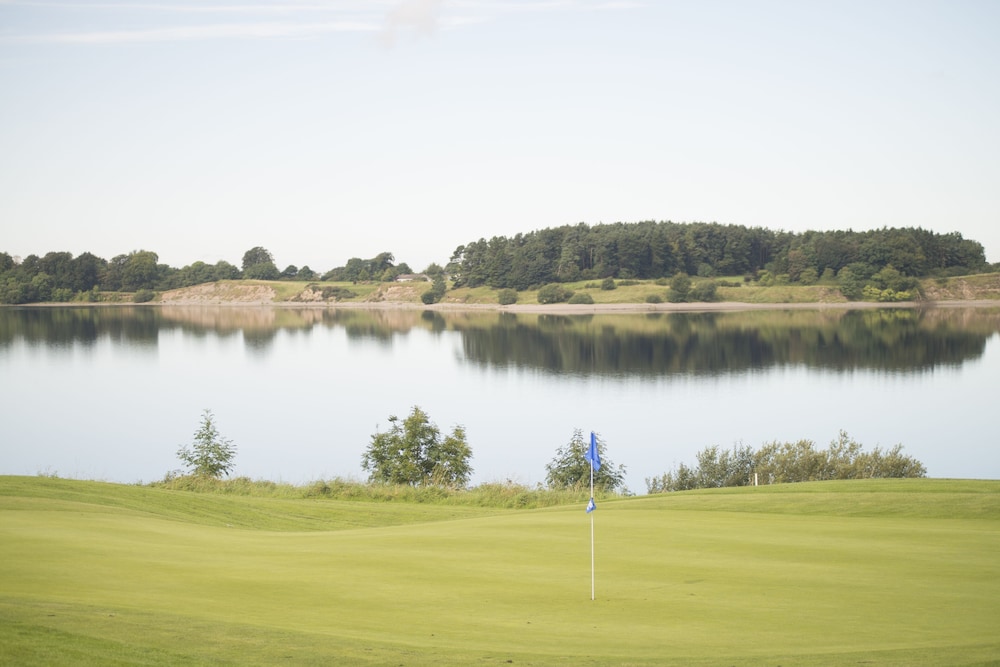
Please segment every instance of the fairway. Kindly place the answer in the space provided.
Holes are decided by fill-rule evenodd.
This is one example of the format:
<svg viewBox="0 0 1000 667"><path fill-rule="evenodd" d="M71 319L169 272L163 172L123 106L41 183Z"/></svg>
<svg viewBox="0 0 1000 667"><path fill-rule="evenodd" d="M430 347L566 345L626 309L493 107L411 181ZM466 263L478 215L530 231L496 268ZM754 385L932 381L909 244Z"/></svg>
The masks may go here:
<svg viewBox="0 0 1000 667"><path fill-rule="evenodd" d="M652 665L987 665L1000 658L1000 482L913 480L834 482L705 491L639 497L601 503L596 513L596 600L590 600L590 521L582 505L526 511L415 504L245 498L56 479L0 477L0 664L123 664Z"/></svg>

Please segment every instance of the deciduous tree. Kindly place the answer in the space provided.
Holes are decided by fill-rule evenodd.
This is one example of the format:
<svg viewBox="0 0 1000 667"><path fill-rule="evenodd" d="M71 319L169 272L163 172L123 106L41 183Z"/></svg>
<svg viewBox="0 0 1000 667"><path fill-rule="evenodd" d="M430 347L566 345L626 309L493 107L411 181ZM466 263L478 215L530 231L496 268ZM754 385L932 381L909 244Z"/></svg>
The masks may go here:
<svg viewBox="0 0 1000 667"><path fill-rule="evenodd" d="M464 427L456 426L450 435L443 438L439 429L418 406L414 406L409 416L402 421L395 415L389 417L390 427L389 432L376 432L362 457L362 468L369 472L369 481L389 484L459 486L467 484L473 470L470 464L472 452L467 442Z"/></svg>

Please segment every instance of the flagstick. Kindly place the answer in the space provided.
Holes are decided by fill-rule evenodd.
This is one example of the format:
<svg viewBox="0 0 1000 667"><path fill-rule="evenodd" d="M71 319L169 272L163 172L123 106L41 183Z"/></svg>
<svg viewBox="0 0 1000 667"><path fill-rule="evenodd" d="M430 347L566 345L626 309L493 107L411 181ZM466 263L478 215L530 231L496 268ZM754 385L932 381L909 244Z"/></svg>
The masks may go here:
<svg viewBox="0 0 1000 667"><path fill-rule="evenodd" d="M595 560L594 537L594 512L591 512L591 565L592 601L595 600ZM594 467L592 462L590 473L591 498L593 501L594 493Z"/></svg>

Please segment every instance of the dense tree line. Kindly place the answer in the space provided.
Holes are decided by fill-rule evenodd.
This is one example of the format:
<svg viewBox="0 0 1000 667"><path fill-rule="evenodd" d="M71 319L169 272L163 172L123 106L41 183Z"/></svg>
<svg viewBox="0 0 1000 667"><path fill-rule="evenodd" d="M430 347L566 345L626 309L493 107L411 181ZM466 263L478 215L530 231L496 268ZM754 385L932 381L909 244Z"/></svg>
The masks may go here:
<svg viewBox="0 0 1000 667"><path fill-rule="evenodd" d="M863 287L871 277L890 266L900 276L918 277L940 273L957 274L987 270L984 249L980 243L965 239L957 232L941 234L917 228L792 233L714 223L647 222L565 226L506 237L501 236L475 241L456 248L447 267L457 286L527 289L548 284L613 277L621 279L658 279L683 274L694 276L762 276L805 284L836 276L846 268Z"/></svg>
<svg viewBox="0 0 1000 667"><path fill-rule="evenodd" d="M743 276L763 284L835 282L849 299L898 300L911 297L918 276L955 275L989 270L982 245L956 232L941 234L918 228L885 228L877 230L794 233L714 223L647 222L565 226L469 243L456 248L446 269L454 286L521 290L590 279L655 279L726 276ZM100 292L142 293L135 299L152 298L154 292L228 279L363 281L390 281L413 270L405 263L396 264L392 252L383 252L370 259L355 258L321 275L306 266L289 265L280 271L269 251L259 246L245 252L241 268L222 260L212 265L200 261L179 269L160 263L157 253L141 249L106 260L87 252L75 257L69 252L50 252L43 256L30 255L20 262L0 251L0 303L23 303L47 301L100 300ZM672 294L683 300L711 300L693 292L708 282L692 284L692 295L681 295L671 282ZM446 270L434 263L424 271L430 279L442 278ZM444 289L431 293L439 299Z"/></svg>
<svg viewBox="0 0 1000 667"><path fill-rule="evenodd" d="M801 440L795 443L769 443L757 450L743 444L728 451L712 445L697 454L697 463L693 467L682 464L660 476L646 479L647 493L655 493L689 490L699 488L714 488L760 484L772 484L844 479L907 478L926 476L926 468L921 462L902 453L902 445L897 445L886 452L877 447L869 452L842 431L826 450L819 450L811 440Z"/></svg>
<svg viewBox="0 0 1000 667"><path fill-rule="evenodd" d="M109 261L88 252L75 256L68 252L50 252L42 256L30 255L17 263L9 253L0 252L0 303L17 304L42 302L99 301L102 293L135 293L137 301L152 299L154 292L186 287L222 280L248 279L269 280L316 280L321 276L307 266L299 267L291 264L282 270L278 269L270 252L258 245L244 253L241 268L223 260L213 264L199 261L179 269L160 263L156 252L141 250L115 256ZM347 265L327 273L323 279L354 281L374 279L391 280L400 274L412 272L406 264L395 265L392 253L385 252L370 260L351 259Z"/></svg>
<svg viewBox="0 0 1000 667"><path fill-rule="evenodd" d="M0 252L0 303L14 304L38 302L99 301L101 292L148 292L151 298L153 291L171 289L226 279L236 279L242 277L240 269L222 260L213 266L200 261L179 270L160 263L156 252L142 250L116 256L109 261L87 252L74 257L70 252L50 252L42 257L30 255L17 264L8 253Z"/></svg>

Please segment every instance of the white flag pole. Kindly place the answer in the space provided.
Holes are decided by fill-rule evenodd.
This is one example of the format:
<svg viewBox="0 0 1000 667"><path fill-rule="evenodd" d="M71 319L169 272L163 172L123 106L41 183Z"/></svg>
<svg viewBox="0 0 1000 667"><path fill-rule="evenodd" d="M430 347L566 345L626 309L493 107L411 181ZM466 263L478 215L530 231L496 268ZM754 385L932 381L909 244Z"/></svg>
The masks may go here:
<svg viewBox="0 0 1000 667"><path fill-rule="evenodd" d="M594 537L594 511L590 512L591 518L591 565L592 601L595 600L595 560ZM590 475L591 499L593 502L594 492L594 465L592 460Z"/></svg>

